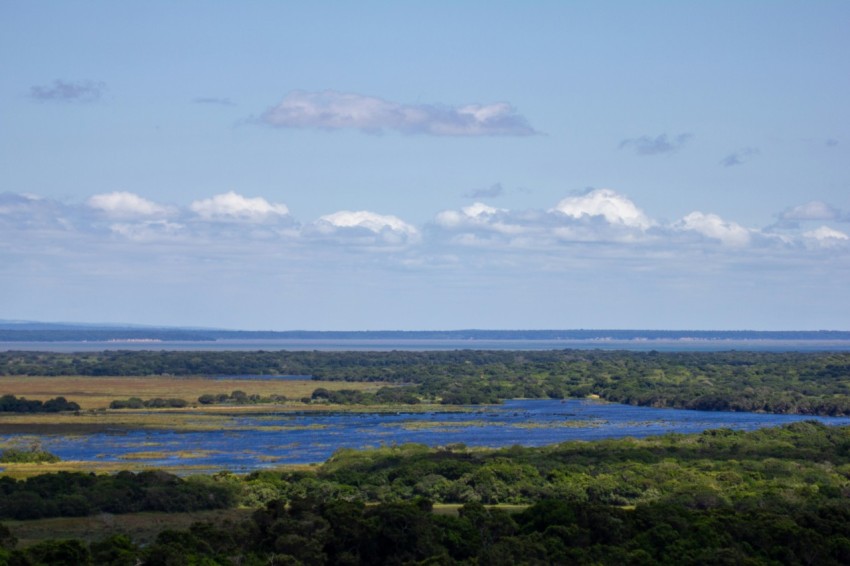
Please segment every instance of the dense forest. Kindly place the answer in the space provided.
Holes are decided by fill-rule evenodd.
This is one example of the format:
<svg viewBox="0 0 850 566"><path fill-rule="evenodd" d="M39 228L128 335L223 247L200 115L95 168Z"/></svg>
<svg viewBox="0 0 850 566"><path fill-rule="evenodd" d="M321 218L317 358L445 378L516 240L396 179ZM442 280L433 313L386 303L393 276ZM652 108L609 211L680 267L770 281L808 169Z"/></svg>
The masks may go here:
<svg viewBox="0 0 850 566"><path fill-rule="evenodd" d="M403 386L405 403L417 399L453 404L495 403L507 398L562 398L595 395L610 401L636 405L709 410L756 411L818 415L850 415L850 353L681 352L677 353L577 350L529 351L488 351L462 350L426 352L306 352L268 351L244 352L113 351L86 353L0 352L0 375L83 375L87 376L206 375L302 375L324 380L379 381Z"/></svg>
<svg viewBox="0 0 850 566"><path fill-rule="evenodd" d="M802 422L779 428L747 432L717 430L695 435L669 435L652 438L567 443L543 448L514 447L500 450L469 450L459 446L433 449L418 445L391 446L369 451L340 450L329 462L309 471L263 471L239 477L225 472L208 477L183 479L160 472L122 473L112 476L74 473L48 474L20 480L0 479L0 515L6 518L131 512L142 509L179 510L241 505L257 509L248 519L225 524L197 523L187 531L167 530L144 548L123 534L90 543L75 540L49 541L18 549L13 532L0 524L0 564L461 564L845 564L850 562L850 429L829 427L813 422ZM444 503L463 504L456 512L445 512ZM498 504L523 504L512 509Z"/></svg>

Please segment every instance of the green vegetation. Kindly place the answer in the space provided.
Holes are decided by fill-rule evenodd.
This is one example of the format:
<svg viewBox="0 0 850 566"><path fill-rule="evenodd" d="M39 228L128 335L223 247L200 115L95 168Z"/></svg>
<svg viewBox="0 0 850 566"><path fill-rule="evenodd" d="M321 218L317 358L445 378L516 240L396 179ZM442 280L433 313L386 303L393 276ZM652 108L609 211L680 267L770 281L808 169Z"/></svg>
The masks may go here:
<svg viewBox="0 0 850 566"><path fill-rule="evenodd" d="M0 463L53 463L61 461L59 457L49 452L42 449L39 443L35 443L26 448L12 447L0 451Z"/></svg>
<svg viewBox="0 0 850 566"><path fill-rule="evenodd" d="M236 352L114 351L70 354L30 352L0 352L0 375L173 376L254 374L259 375L308 375L316 379L353 382L385 382L408 387L394 387L371 394L360 392L336 393L338 403L411 403L417 400L457 404L495 403L508 398L551 398L584 397L593 393L606 400L637 405L709 410L756 411L820 415L850 415L850 353L759 353L751 352L673 353L570 350L533 352L464 350L436 352Z"/></svg>
<svg viewBox="0 0 850 566"><path fill-rule="evenodd" d="M183 399L175 398L156 398L145 400L135 397L124 400L115 400L110 403L109 409L132 409L155 408L183 408L188 406L188 402Z"/></svg>
<svg viewBox="0 0 850 566"><path fill-rule="evenodd" d="M123 472L113 475L101 475L65 472L38 475L22 480L0 477L0 518L13 519L34 519L63 516L67 517L84 516L100 513L126 513L146 511L180 512L224 508L234 505L237 501L237 488L227 483L216 482L214 478L198 477L183 479L163 471L148 471L139 473Z"/></svg>
<svg viewBox="0 0 850 566"><path fill-rule="evenodd" d="M234 390L231 394L222 393L217 395L209 394L204 394L198 397L198 402L203 405L219 405L217 404L243 405L267 403L281 403L287 401L286 396L278 395L262 396L258 394L252 394L250 395L243 391L239 390Z"/></svg>
<svg viewBox="0 0 850 566"><path fill-rule="evenodd" d="M366 451L342 450L316 470L260 471L242 477L223 472L210 477L182 479L160 472L98 476L87 474L48 474L23 480L0 479L0 507L4 516L44 516L47 508L66 515L131 512L142 508L171 510L241 505L257 508L249 518L222 523L198 522L186 530L164 530L145 547L122 533L91 543L75 540L46 540L17 549L14 531L0 527L0 563L149 564L394 564L427 562L433 564L708 564L847 564L850 559L850 428L831 428L815 422L802 422L779 428L747 432L715 430L696 435L667 435L653 438L566 443L550 447L471 451L459 446L434 449L412 444ZM436 513L434 503L457 503Z"/></svg>
<svg viewBox="0 0 850 566"><path fill-rule="evenodd" d="M0 397L0 413L53 413L65 411L79 411L80 407L77 403L69 401L63 397L57 397L44 402L37 400L28 400L22 397L17 399L14 395L4 395Z"/></svg>
<svg viewBox="0 0 850 566"><path fill-rule="evenodd" d="M0 519L32 520L44 517L82 517L150 511L179 512L246 507L254 512L222 523L198 522L187 530L165 529L147 545L121 532L97 541L44 539L23 548L15 531L0 525L0 564L524 564L848 564L850 555L850 430L809 421L746 433L721 428L694 435L672 434L650 438L565 443L541 448L469 449L461 445L437 448L408 444L365 451L341 450L319 467L183 478L157 471L108 475L74 472L42 474L23 479L0 477ZM346 384L344 390L318 383L294 396L311 405L339 404L370 405L437 401L447 404L486 403L517 397L552 398L597 396L611 401L665 407L835 415L850 415L850 353L649 353L586 351L517 352L107 352L90 354L0 353L0 375L195 375L272 374L305 375ZM200 405L262 403L272 394L236 390L229 394L201 394ZM197 396L169 389L148 399L112 397L120 406L168 405L166 394ZM5 450L2 458L38 457L15 448ZM82 421L100 416L70 414L49 418ZM10 406L35 406L25 399L7 395ZM371 382L372 390L355 389L358 381ZM40 404L56 408L62 396ZM5 415L4 420L37 417Z"/></svg>

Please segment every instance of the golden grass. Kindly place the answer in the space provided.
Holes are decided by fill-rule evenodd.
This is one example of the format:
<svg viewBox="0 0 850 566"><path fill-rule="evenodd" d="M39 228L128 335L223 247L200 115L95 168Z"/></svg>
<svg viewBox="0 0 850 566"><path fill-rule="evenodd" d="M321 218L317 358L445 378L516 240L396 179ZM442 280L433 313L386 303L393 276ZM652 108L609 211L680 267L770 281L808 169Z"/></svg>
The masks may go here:
<svg viewBox="0 0 850 566"><path fill-rule="evenodd" d="M112 401L138 397L143 399L162 398L180 398L194 404L202 394L228 394L238 389L249 395L257 394L261 396L282 395L289 399L297 399L310 396L314 390L321 387L329 390L352 389L364 391L374 391L388 384L375 382L357 382L298 380L224 379L193 377L97 377L83 376L61 377L21 376L0 376L0 395L7 394L42 401L59 396L78 403L84 409L96 409L107 408Z"/></svg>

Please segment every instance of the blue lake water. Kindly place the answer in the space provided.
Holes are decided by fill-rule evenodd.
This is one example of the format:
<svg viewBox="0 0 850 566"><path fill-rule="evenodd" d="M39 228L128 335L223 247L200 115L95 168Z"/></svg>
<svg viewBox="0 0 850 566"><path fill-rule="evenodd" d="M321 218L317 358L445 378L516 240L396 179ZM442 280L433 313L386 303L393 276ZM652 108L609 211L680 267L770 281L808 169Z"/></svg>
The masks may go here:
<svg viewBox="0 0 850 566"><path fill-rule="evenodd" d="M66 460L131 461L164 468L189 464L202 466L205 471L227 470L242 472L279 465L323 462L339 448L365 448L412 442L435 446L462 443L468 446L503 447L514 445L539 446L574 440L591 440L622 437L643 437L668 433L696 433L707 429L726 428L749 430L814 418L831 425L850 425L850 418L813 417L793 415L694 411L640 407L584 400L510 400L501 405L477 407L472 412L393 413L389 414L359 413L317 413L313 412L242 416L234 416L219 431L183 432L142 430L69 436L39 436L44 448ZM138 460L138 452L166 452L169 456ZM14 441L16 436L0 435L0 443ZM180 451L194 452L191 459L181 459Z"/></svg>

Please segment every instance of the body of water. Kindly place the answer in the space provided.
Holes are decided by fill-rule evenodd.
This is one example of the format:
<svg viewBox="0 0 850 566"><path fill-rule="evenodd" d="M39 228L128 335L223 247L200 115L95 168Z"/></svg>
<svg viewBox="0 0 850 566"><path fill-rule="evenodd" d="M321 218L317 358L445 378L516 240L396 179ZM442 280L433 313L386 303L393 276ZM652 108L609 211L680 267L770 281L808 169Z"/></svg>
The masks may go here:
<svg viewBox="0 0 850 566"><path fill-rule="evenodd" d="M459 443L479 447L539 446L574 440L592 440L623 437L643 437L668 433L697 433L707 429L726 428L746 430L779 425L812 418L831 425L849 425L850 418L840 418L725 412L712 412L639 407L586 400L510 400L501 405L477 407L468 412L393 413L389 414L344 412L334 413L310 412L244 416L235 416L218 431L185 432L143 430L74 435L25 435L27 442L38 437L44 448L66 460L97 460L107 462L135 462L163 468L198 465L205 471L229 470L243 472L285 464L319 463L327 459L339 448L359 449L412 442L436 447ZM25 436L3 435L0 442L13 442Z"/></svg>

